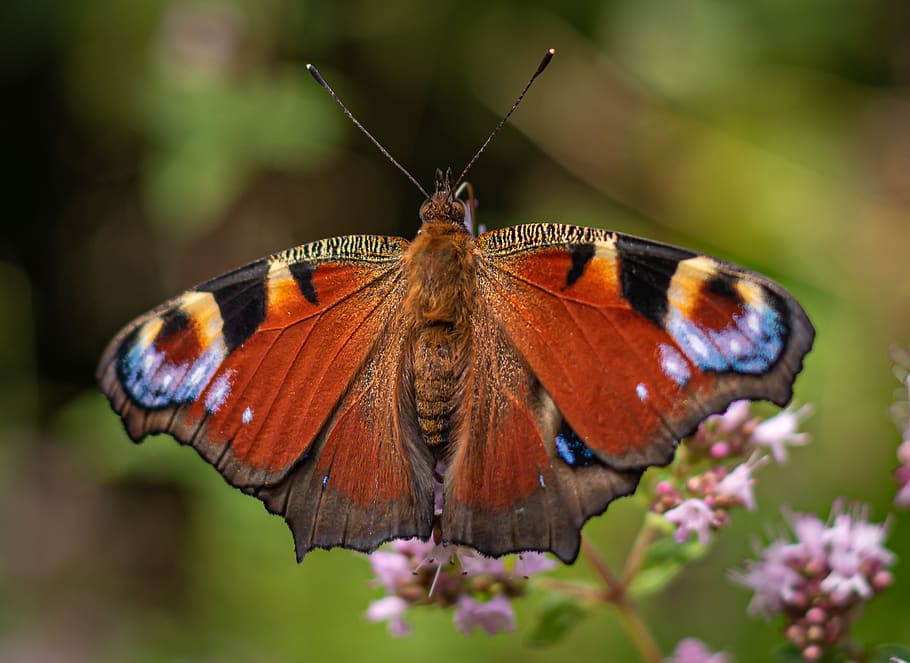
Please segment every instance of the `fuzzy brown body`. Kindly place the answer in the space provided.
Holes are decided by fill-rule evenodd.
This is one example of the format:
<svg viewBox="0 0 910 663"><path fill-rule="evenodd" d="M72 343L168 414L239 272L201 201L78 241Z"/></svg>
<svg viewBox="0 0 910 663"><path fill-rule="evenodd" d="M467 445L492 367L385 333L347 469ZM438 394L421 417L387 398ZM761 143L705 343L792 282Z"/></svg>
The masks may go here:
<svg viewBox="0 0 910 663"><path fill-rule="evenodd" d="M443 218L425 218L421 230L402 261L408 288L402 312L405 319L414 398L419 425L429 447L439 449L446 443L452 430L454 413L471 349L471 304L475 296L475 241L462 224Z"/></svg>

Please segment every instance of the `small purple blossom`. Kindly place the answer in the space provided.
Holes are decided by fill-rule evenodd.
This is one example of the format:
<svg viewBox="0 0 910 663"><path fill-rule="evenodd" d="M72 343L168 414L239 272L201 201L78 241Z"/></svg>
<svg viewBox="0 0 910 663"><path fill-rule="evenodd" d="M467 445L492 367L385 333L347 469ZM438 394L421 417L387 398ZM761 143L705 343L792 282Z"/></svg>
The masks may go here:
<svg viewBox="0 0 910 663"><path fill-rule="evenodd" d="M762 553L762 560L748 564L745 572L732 574L734 581L756 591L747 609L749 615L761 615L768 619L788 604L801 602L799 593L802 581L802 577L799 571L791 567L787 562L790 546L783 541L774 541Z"/></svg>
<svg viewBox="0 0 910 663"><path fill-rule="evenodd" d="M894 505L899 508L910 508L910 440L905 440L898 448L897 454L900 465L894 472L894 477L899 487L894 499Z"/></svg>
<svg viewBox="0 0 910 663"><path fill-rule="evenodd" d="M518 577L527 578L534 574L549 570L556 567L557 563L553 558L543 553L531 551L520 554L515 558L513 570L513 575Z"/></svg>
<svg viewBox="0 0 910 663"><path fill-rule="evenodd" d="M749 401L734 401L723 414L709 416L686 442L680 460L666 476L656 483L651 511L663 515L676 526L675 539L684 542L694 531L702 542L707 542L711 530L719 529L729 522L731 510L739 506L753 511L756 507L754 488L756 470L769 461L763 451L767 449L779 462L786 458L786 446L804 444L809 440L807 434L796 432L796 427L812 410L808 405L796 411L785 410L765 421L751 415Z"/></svg>
<svg viewBox="0 0 910 663"><path fill-rule="evenodd" d="M813 412L810 405L805 405L794 412L787 408L771 418L761 422L757 425L751 436L751 444L769 449L776 462L781 464L787 460L787 446L803 446L809 442L809 434L797 432L798 425Z"/></svg>
<svg viewBox="0 0 910 663"><path fill-rule="evenodd" d="M729 501L734 501L743 505L747 510L751 511L755 509L755 500L753 487L755 482L753 474L756 469L767 462L767 457L754 454L746 462L739 465L717 483L716 489L717 495L727 497Z"/></svg>
<svg viewBox="0 0 910 663"><path fill-rule="evenodd" d="M731 573L733 581L756 592L749 606L749 614L761 614L767 619L780 612L787 619L786 636L801 651L805 660L816 660L844 645L851 622L858 616L859 605L892 584L889 567L895 560L894 554L884 547L888 526L868 522L868 508L857 506L848 511L837 503L827 524L811 514L790 513L786 516L795 539L776 539L758 553L760 558L746 563L745 571Z"/></svg>
<svg viewBox="0 0 910 663"><path fill-rule="evenodd" d="M730 404L725 412L707 417L700 425L695 434L687 442L687 450L696 458L707 457L715 461L746 455L749 439L759 420L751 416L749 401L739 400Z"/></svg>
<svg viewBox="0 0 910 663"><path fill-rule="evenodd" d="M677 527L673 537L678 543L682 543L689 539L691 533L696 533L700 542L706 544L710 539L710 530L715 520L714 513L704 500L695 498L685 500L678 506L664 513L664 517Z"/></svg>
<svg viewBox="0 0 910 663"><path fill-rule="evenodd" d="M713 420L718 429L721 433L731 433L743 427L751 418L750 407L750 402L746 400L738 400L730 404L725 412L720 415L713 415Z"/></svg>
<svg viewBox="0 0 910 663"><path fill-rule="evenodd" d="M530 552L507 558L491 558L464 546L442 546L429 541L410 539L394 541L385 549L374 552L369 557L374 575L373 585L382 587L387 595L371 603L365 614L370 621L387 621L391 633L405 636L411 631L405 619L406 612L416 605L434 605L445 608L454 607L455 626L465 633L470 633L476 626L489 633L514 630L515 622L510 600L525 593L527 576L554 567L556 563L542 553Z"/></svg>
<svg viewBox="0 0 910 663"><path fill-rule="evenodd" d="M503 594L497 594L487 601L480 601L466 595L460 596L457 602L453 619L457 629L466 635L470 635L476 626L482 629L487 633L491 635L504 631L512 633L515 629L515 617L511 602Z"/></svg>
<svg viewBox="0 0 910 663"><path fill-rule="evenodd" d="M476 576L486 574L497 576L505 575L506 571L505 564L502 558L492 558L470 549L463 549L459 555L459 561L461 565L463 574Z"/></svg>
<svg viewBox="0 0 910 663"><path fill-rule="evenodd" d="M408 603L403 598L396 596L387 596L371 603L368 607L366 614L367 619L373 622L388 621L388 627L391 634L398 636L402 636L410 634L410 626L402 618L408 607Z"/></svg>
<svg viewBox="0 0 910 663"><path fill-rule="evenodd" d="M679 642L674 652L669 658L665 659L665 663L730 663L730 657L724 652L720 652L714 653L701 641L695 638L686 638Z"/></svg>

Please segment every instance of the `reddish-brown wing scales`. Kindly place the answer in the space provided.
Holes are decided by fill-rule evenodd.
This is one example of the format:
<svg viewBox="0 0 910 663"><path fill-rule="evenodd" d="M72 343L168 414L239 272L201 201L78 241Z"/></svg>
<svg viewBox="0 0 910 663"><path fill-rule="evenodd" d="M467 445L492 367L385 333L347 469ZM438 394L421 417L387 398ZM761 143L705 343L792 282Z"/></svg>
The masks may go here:
<svg viewBox="0 0 910 663"><path fill-rule="evenodd" d="M556 402L571 427L600 458L617 468L629 469L667 462L677 440L691 432L701 419L737 398L767 399L783 406L790 399L792 383L815 334L801 307L784 290L764 277L692 252L600 230L549 224L511 227L481 236L478 242L485 260L480 263L482 295L531 369Z"/></svg>
<svg viewBox="0 0 910 663"><path fill-rule="evenodd" d="M815 333L802 308L784 289L758 274L692 252L600 230L551 224L519 226L472 237L463 227L464 208L444 181L420 212L424 223L415 241L369 236L344 237L305 245L254 263L191 290L134 321L111 342L98 369L100 383L135 441L152 432L167 432L193 447L233 485L257 496L289 522L300 558L312 548L340 546L368 551L395 537L430 537L436 522L443 542L466 544L491 555L526 550L550 550L568 563L577 556L580 527L617 497L632 492L645 468L670 462L676 443L709 414L742 397L786 403ZM434 510L434 472L441 472L443 503Z"/></svg>
<svg viewBox="0 0 910 663"><path fill-rule="evenodd" d="M354 236L313 243L264 259L194 288L133 322L110 343L97 370L101 385L134 440L163 431L196 448L232 484L250 493L260 493L271 509L285 513L286 505L311 509L312 514L289 513L305 541L301 555L313 545L350 545L361 549L375 546L374 539L429 534L432 517L432 464L417 452L405 450L396 403L403 388L397 366L383 365L377 358L388 357L388 339L396 337L405 285L398 267L408 242L385 237ZM369 526L360 531L344 522L355 507L369 513Z"/></svg>

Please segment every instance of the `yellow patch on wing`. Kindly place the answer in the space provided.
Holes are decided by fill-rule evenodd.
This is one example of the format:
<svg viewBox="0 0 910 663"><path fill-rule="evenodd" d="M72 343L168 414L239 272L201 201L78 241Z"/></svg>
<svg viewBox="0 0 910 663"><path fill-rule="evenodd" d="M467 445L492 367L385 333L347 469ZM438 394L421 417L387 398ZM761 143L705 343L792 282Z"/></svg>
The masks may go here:
<svg viewBox="0 0 910 663"><path fill-rule="evenodd" d="M146 348L152 345L158 336L162 328L164 323L161 317L156 316L143 323L138 332L134 344L143 348Z"/></svg>
<svg viewBox="0 0 910 663"><path fill-rule="evenodd" d="M594 243L594 256L586 271L594 269L596 276L600 282L606 282L615 285L619 283L620 276L619 263L618 263L615 237L611 236L603 240L599 240Z"/></svg>
<svg viewBox="0 0 910 663"><path fill-rule="evenodd" d="M717 273L716 260L706 256L697 256L679 262L670 283L667 294L668 303L673 308L677 310L685 317L690 317L698 303L704 284Z"/></svg>
<svg viewBox="0 0 910 663"><path fill-rule="evenodd" d="M213 295L208 292L190 290L182 295L178 305L181 312L187 316L199 336L200 345L204 347L222 337L223 322L220 309Z"/></svg>
<svg viewBox="0 0 910 663"><path fill-rule="evenodd" d="M270 263L267 279L267 307L269 317L278 316L278 319L299 314L299 308L302 297L297 281L293 277L285 261L276 260Z"/></svg>
<svg viewBox="0 0 910 663"><path fill-rule="evenodd" d="M764 306L765 300L763 289L759 284L740 279L735 283L735 288L741 299L753 308L759 308Z"/></svg>

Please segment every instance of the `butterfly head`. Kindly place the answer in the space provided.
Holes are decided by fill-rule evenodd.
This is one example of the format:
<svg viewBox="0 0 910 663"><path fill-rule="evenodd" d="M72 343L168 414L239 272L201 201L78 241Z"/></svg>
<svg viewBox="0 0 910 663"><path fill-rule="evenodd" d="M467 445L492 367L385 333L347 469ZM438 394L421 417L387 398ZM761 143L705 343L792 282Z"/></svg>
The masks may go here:
<svg viewBox="0 0 910 663"><path fill-rule="evenodd" d="M445 173L437 168L436 175L436 184L435 193L427 200L423 204L420 209L420 218L423 223L450 223L464 228L465 206L461 201L455 198L454 189L451 180L451 170L447 169Z"/></svg>

